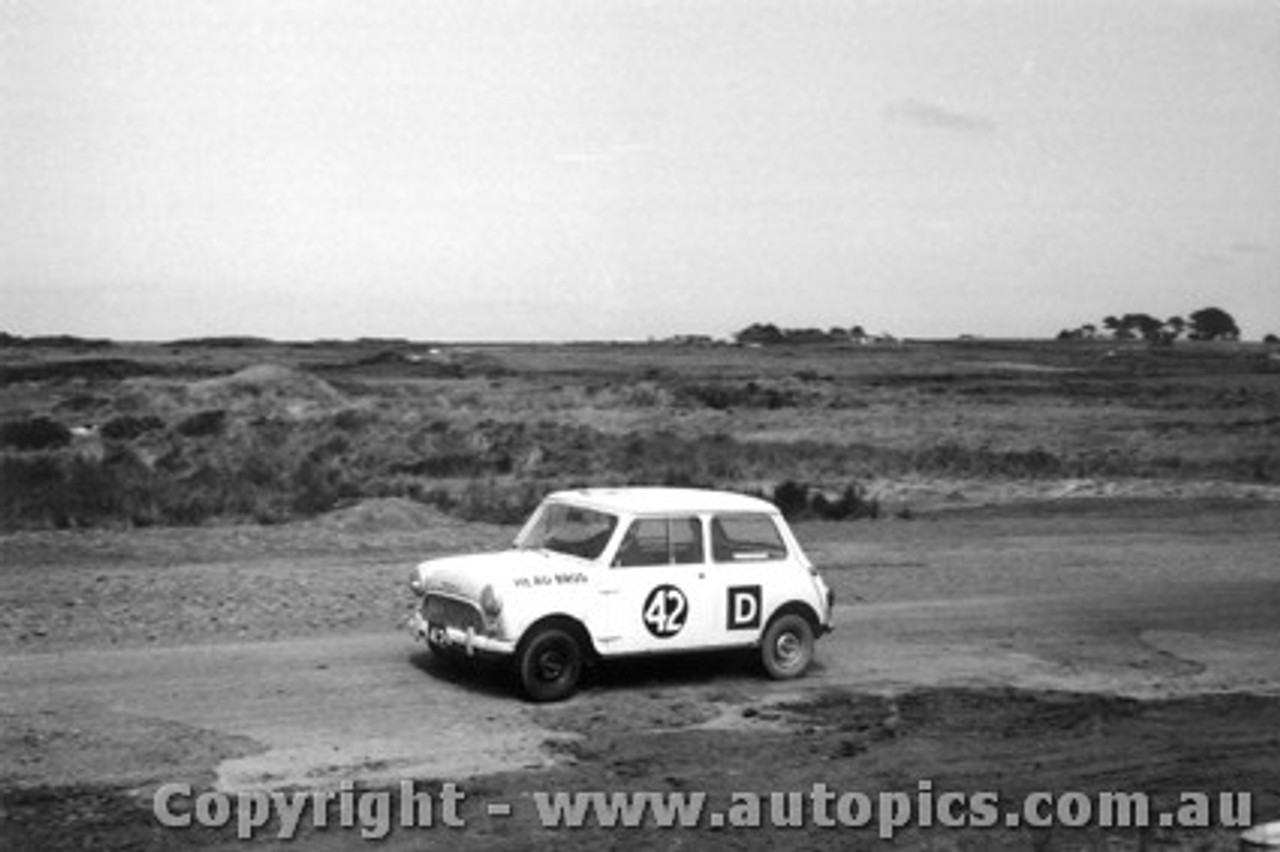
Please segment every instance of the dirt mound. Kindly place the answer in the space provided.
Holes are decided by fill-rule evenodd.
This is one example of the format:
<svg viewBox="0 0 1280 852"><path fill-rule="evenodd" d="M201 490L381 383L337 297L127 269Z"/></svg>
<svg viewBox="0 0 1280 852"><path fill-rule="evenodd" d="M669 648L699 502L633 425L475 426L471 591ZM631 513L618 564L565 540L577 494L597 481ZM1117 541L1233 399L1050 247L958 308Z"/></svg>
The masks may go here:
<svg viewBox="0 0 1280 852"><path fill-rule="evenodd" d="M344 395L323 379L284 366L273 364L260 364L248 367L230 375L196 382L190 387L191 395L207 403L229 408L244 407L279 407L295 414L310 408L342 406L347 402Z"/></svg>
<svg viewBox="0 0 1280 852"><path fill-rule="evenodd" d="M330 531L353 533L366 533L417 532L445 527L458 527L462 522L447 515L435 508L404 498L377 498L363 501L355 505L328 513L312 522Z"/></svg>

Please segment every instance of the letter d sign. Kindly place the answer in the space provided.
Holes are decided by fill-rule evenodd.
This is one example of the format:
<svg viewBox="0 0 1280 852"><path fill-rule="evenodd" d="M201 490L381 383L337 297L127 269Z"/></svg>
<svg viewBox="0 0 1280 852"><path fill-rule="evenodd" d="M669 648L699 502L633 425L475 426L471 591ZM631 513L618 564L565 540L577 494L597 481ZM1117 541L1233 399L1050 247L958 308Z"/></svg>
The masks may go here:
<svg viewBox="0 0 1280 852"><path fill-rule="evenodd" d="M727 625L729 630L759 628L761 621L761 586L757 585L747 586L729 587L728 592L728 602Z"/></svg>

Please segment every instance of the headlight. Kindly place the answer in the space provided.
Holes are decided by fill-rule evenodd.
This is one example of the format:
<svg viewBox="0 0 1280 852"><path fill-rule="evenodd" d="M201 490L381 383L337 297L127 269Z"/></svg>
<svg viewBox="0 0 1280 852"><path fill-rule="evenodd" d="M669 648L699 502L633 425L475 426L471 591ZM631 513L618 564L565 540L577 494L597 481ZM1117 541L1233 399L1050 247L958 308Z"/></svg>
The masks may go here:
<svg viewBox="0 0 1280 852"><path fill-rule="evenodd" d="M410 588L415 595L420 596L424 593L425 588L417 568L416 567L410 570L409 585Z"/></svg>
<svg viewBox="0 0 1280 852"><path fill-rule="evenodd" d="M502 604L492 585L486 585L483 589L480 596L480 602L481 610L488 619L492 620L497 618L501 614L502 608Z"/></svg>

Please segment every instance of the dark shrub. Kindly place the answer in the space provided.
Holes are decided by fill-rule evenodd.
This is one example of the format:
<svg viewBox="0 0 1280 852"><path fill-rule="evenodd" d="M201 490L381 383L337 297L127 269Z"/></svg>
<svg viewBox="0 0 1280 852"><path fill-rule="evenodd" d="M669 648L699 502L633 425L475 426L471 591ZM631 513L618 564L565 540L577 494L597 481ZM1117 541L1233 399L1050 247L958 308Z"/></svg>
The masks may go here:
<svg viewBox="0 0 1280 852"><path fill-rule="evenodd" d="M742 384L714 383L688 383L676 388L676 398L685 402L704 406L716 410L724 410L735 408L776 409L795 406L800 403L799 395L793 390L760 384L752 380Z"/></svg>
<svg viewBox="0 0 1280 852"><path fill-rule="evenodd" d="M1059 475L1063 466L1061 460L1052 453L1041 448L1036 448L1025 452L1011 452L1006 454L1006 461L1011 473L1028 477L1046 477Z"/></svg>
<svg viewBox="0 0 1280 852"><path fill-rule="evenodd" d="M63 472L56 456L49 454L39 454L26 457L0 457L0 515L6 527L51 525L57 527L67 526L63 481Z"/></svg>
<svg viewBox="0 0 1280 852"><path fill-rule="evenodd" d="M808 513L809 507L809 489L807 485L788 480L776 486L771 500L788 519L800 518Z"/></svg>
<svg viewBox="0 0 1280 852"><path fill-rule="evenodd" d="M225 410L205 410L192 415L180 422L177 428L179 433L187 437L203 437L221 434L225 426L226 414Z"/></svg>
<svg viewBox="0 0 1280 852"><path fill-rule="evenodd" d="M315 515L333 509L342 493L342 472L339 466L327 462L313 454L303 460L293 473L291 484L294 492L292 507L294 511L305 516Z"/></svg>
<svg viewBox="0 0 1280 852"><path fill-rule="evenodd" d="M357 431L373 421L373 416L368 412L358 409L345 409L333 415L332 421L335 428L347 432Z"/></svg>
<svg viewBox="0 0 1280 852"><path fill-rule="evenodd" d="M164 428L165 424L163 420L154 415L135 416L131 415L121 415L106 422L101 429L101 433L104 438L115 440L132 440L144 434Z"/></svg>
<svg viewBox="0 0 1280 852"><path fill-rule="evenodd" d="M71 438L71 432L67 427L47 417L42 416L3 424L0 428L0 446L24 451L49 449L69 445Z"/></svg>
<svg viewBox="0 0 1280 852"><path fill-rule="evenodd" d="M771 500L787 518L793 520L808 518L815 518L827 520L847 520L879 517L879 504L874 498L867 498L865 488L857 484L848 485L838 497L833 498L805 484L787 480L775 487Z"/></svg>
<svg viewBox="0 0 1280 852"><path fill-rule="evenodd" d="M69 454L43 454L26 457L11 457L0 460L0 479L6 484L0 491L0 520L6 528L29 527L86 527L106 523L148 524L157 521L152 473L133 453L126 451L101 459Z"/></svg>
<svg viewBox="0 0 1280 852"><path fill-rule="evenodd" d="M88 394L76 394L58 403L57 410L75 412L79 413L89 411L101 405L109 403L109 399Z"/></svg>

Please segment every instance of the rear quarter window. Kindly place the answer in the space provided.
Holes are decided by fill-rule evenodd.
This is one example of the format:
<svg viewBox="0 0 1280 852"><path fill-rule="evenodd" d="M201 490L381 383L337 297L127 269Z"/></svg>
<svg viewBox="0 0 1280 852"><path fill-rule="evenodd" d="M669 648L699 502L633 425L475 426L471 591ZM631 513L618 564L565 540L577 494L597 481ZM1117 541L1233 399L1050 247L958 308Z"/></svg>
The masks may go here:
<svg viewBox="0 0 1280 852"><path fill-rule="evenodd" d="M740 562L778 560L786 558L787 549L772 517L764 514L735 514L714 517L711 522L711 531L713 559L718 562Z"/></svg>

